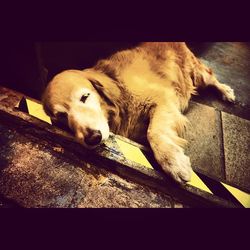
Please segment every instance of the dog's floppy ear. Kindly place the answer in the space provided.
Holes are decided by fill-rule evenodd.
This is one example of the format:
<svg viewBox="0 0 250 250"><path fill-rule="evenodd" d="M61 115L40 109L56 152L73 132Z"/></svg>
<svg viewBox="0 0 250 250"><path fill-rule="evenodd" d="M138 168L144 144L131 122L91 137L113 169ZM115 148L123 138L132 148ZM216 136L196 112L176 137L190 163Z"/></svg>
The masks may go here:
<svg viewBox="0 0 250 250"><path fill-rule="evenodd" d="M42 103L43 109L47 115L51 117L55 117L55 116L51 110L50 108L50 104L49 106L47 95L44 93L43 92L42 99Z"/></svg>
<svg viewBox="0 0 250 250"><path fill-rule="evenodd" d="M103 89L104 87L98 80L94 79L89 79L89 80L93 86L97 89L97 88L100 89L100 88Z"/></svg>
<svg viewBox="0 0 250 250"><path fill-rule="evenodd" d="M97 80L95 79L89 79L89 80L93 86L100 96L100 97L104 99L104 100L108 105L115 106L114 102L112 101L113 97L112 99L112 93L109 89L104 87L104 85Z"/></svg>

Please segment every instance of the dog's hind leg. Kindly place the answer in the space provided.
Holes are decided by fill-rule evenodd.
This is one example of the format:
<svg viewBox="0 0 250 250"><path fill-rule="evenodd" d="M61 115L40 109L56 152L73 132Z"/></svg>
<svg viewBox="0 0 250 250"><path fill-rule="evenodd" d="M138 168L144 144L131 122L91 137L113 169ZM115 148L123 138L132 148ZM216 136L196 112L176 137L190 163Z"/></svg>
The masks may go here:
<svg viewBox="0 0 250 250"><path fill-rule="evenodd" d="M198 64L194 71L194 76L196 76L195 81L196 79L195 84L197 88L201 87L202 88L209 86L212 86L216 88L222 95L223 100L231 102L234 102L235 100L235 96L234 91L231 87L226 84L220 83L216 78L212 70L205 65L199 61L198 60Z"/></svg>
<svg viewBox="0 0 250 250"><path fill-rule="evenodd" d="M185 182L190 181L192 171L189 157L185 155L183 147L187 142L178 135L184 129L187 118L181 114L178 110L173 108L169 110L169 109L162 105L157 107L151 112L150 117L150 121L147 133L147 137L152 150L157 161L161 166L163 170L178 182Z"/></svg>

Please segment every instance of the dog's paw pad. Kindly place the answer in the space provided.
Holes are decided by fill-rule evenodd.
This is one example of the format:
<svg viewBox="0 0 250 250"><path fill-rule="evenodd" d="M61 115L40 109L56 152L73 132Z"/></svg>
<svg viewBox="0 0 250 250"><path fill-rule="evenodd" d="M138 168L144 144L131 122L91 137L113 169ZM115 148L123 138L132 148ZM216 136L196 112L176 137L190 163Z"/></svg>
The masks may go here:
<svg viewBox="0 0 250 250"><path fill-rule="evenodd" d="M190 161L189 157L185 155L183 153L181 154L176 155L175 160L170 164L172 165L163 166L163 170L168 174L176 181L179 183L188 182L191 180L192 170Z"/></svg>
<svg viewBox="0 0 250 250"><path fill-rule="evenodd" d="M190 168L184 169L182 169L182 170L178 172L178 174L182 181L187 182L189 182L191 179L192 171L191 166Z"/></svg>
<svg viewBox="0 0 250 250"><path fill-rule="evenodd" d="M234 90L230 87L227 85L223 84L223 86L221 90L222 94L222 97L224 101L235 102L236 97L235 99L235 97Z"/></svg>

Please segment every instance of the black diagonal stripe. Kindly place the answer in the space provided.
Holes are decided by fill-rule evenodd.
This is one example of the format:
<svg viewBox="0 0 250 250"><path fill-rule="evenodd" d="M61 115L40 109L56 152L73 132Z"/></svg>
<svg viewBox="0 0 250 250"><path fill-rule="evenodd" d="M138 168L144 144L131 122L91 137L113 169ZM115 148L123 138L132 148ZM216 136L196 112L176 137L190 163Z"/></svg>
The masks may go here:
<svg viewBox="0 0 250 250"><path fill-rule="evenodd" d="M230 201L237 206L244 207L226 188L218 181L215 180L202 174L195 172L198 176L210 190L213 194L229 201ZM154 157L153 152L150 151L148 152L142 150L143 153L152 166L157 170L161 170L161 168L159 164L157 162Z"/></svg>
<svg viewBox="0 0 250 250"><path fill-rule="evenodd" d="M159 164L156 160L152 151L147 151L147 152L141 149L140 149L143 154L148 161L155 170L162 171L162 169Z"/></svg>
<svg viewBox="0 0 250 250"><path fill-rule="evenodd" d="M196 172L196 173L199 177L211 191L213 194L222 198L230 201L234 204L238 206L245 207L226 189L220 182L210 178L202 174Z"/></svg>
<svg viewBox="0 0 250 250"><path fill-rule="evenodd" d="M28 107L25 97L23 97L19 103L19 104L17 109L23 112L30 113L28 111Z"/></svg>

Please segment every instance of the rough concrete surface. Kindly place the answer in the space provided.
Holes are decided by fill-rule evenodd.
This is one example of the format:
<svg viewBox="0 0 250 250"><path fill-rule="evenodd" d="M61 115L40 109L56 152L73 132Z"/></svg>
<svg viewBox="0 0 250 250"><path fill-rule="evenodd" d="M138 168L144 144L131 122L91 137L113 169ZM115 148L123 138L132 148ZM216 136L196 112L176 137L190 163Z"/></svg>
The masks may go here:
<svg viewBox="0 0 250 250"><path fill-rule="evenodd" d="M180 202L175 202L172 198L151 188L123 179L116 175L105 170L78 160L63 148L57 145L49 145L46 141L42 141L32 137L27 137L20 134L14 130L0 125L0 195L14 201L21 206L26 207L165 207L172 207L181 206Z"/></svg>
<svg viewBox="0 0 250 250"><path fill-rule="evenodd" d="M222 112L223 137L224 141L225 160L226 174L226 179L231 182L244 187L250 191L250 121Z"/></svg>
<svg viewBox="0 0 250 250"><path fill-rule="evenodd" d="M207 106L192 102L186 114L190 122L186 132L185 137L188 141L188 144L186 149L186 153L190 158L193 169L200 170L205 173L208 173L212 176L219 178L224 178L223 161L221 126L220 117L220 113L213 108Z"/></svg>

